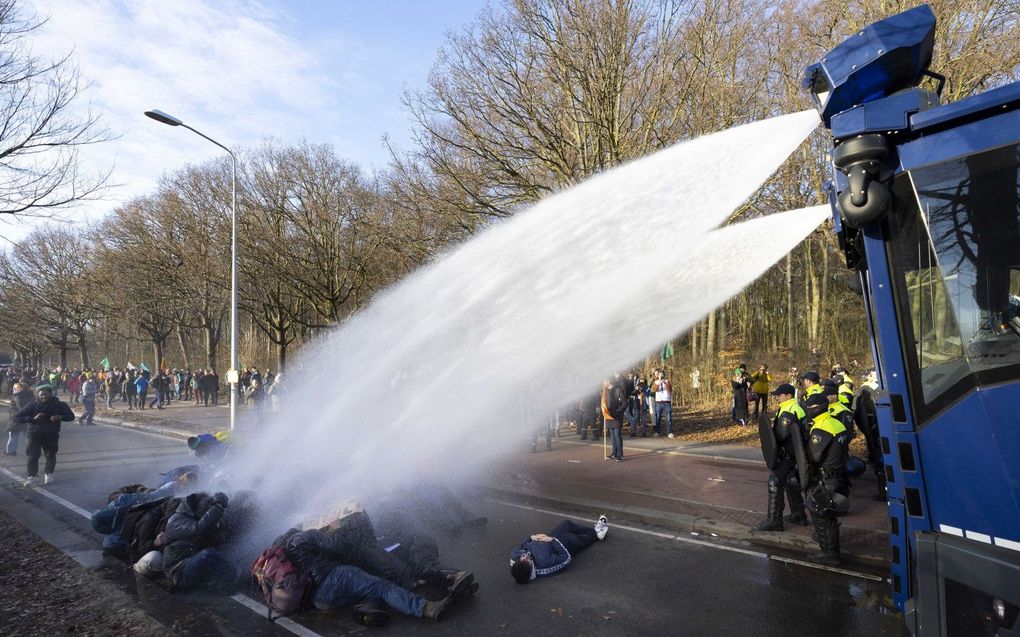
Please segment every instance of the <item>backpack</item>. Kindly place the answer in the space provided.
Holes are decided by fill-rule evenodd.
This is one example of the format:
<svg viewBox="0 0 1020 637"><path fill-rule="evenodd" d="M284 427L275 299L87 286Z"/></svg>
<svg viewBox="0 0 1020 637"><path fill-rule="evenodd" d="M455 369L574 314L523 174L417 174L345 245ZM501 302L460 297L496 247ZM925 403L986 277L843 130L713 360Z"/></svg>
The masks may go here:
<svg viewBox="0 0 1020 637"><path fill-rule="evenodd" d="M310 578L296 567L288 558L283 546L266 548L253 564L251 571L262 599L268 609L268 620L273 621L273 613L276 612L278 617L292 614L302 609L312 588Z"/></svg>

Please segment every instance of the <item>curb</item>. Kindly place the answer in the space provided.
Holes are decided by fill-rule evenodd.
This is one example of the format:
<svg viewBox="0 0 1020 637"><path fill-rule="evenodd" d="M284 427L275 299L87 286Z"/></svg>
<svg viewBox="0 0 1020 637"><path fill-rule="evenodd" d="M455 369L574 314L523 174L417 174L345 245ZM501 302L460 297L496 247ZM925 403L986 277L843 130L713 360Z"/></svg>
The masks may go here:
<svg viewBox="0 0 1020 637"><path fill-rule="evenodd" d="M498 487L481 487L484 491L494 496L527 501L550 507L569 507L609 514L645 524L667 528L680 533L716 537L762 547L779 548L804 553L817 552L817 545L807 537L779 532L754 533L745 525L715 520L705 517L669 513L643 507L622 506L594 499L585 498L555 497L539 494L523 489L502 486ZM880 551L865 547L844 547L843 554L850 562L888 569L888 559L884 545Z"/></svg>

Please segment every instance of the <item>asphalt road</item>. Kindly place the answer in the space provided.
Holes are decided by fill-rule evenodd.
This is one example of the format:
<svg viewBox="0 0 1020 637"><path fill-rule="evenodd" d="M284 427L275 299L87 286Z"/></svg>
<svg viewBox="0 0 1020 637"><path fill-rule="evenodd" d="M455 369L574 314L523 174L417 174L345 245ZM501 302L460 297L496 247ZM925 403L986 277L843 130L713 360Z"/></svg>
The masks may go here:
<svg viewBox="0 0 1020 637"><path fill-rule="evenodd" d="M443 558L452 566L473 570L482 588L476 598L455 608L441 624L395 616L388 627L371 632L390 634L477 635L798 635L906 635L902 621L881 605L888 588L884 583L768 559L752 551L695 542L700 540L611 521L608 538L580 554L564 573L520 586L509 576L508 553L529 533L549 531L565 514L534 509L525 504L472 498L468 506L489 517L489 525L440 540ZM62 433L55 485L44 489L57 498L48 498L40 490L20 489L9 473L1 477L0 505L81 562L97 568L109 579L138 597L140 607L183 634L206 635L342 635L366 630L350 621L348 612L306 612L280 624L269 624L259 612L230 597L171 593L145 580L137 580L121 564L99 558L98 536L92 533L83 514L104 505L108 493L121 485L138 482L153 485L162 471L193 461L184 442L153 434L100 425L88 428L71 425ZM0 466L13 474L24 475L24 457L1 456Z"/></svg>

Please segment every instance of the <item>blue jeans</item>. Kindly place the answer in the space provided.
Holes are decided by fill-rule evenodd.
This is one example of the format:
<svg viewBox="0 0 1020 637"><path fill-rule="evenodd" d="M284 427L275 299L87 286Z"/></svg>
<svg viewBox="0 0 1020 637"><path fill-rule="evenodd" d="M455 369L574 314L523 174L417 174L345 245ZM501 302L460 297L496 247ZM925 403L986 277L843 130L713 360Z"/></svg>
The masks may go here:
<svg viewBox="0 0 1020 637"><path fill-rule="evenodd" d="M95 395L91 394L82 398L82 404L84 408L84 412L79 420L85 424L91 425L94 417L96 404Z"/></svg>
<svg viewBox="0 0 1020 637"><path fill-rule="evenodd" d="M215 548L205 548L187 560L180 572L176 584L179 589L184 590L194 589L208 581L231 582L237 577L234 567L217 552Z"/></svg>
<svg viewBox="0 0 1020 637"><path fill-rule="evenodd" d="M647 435L647 428L646 424L647 418L647 413L643 397L632 397L629 401L629 410L627 415L631 428L631 437L639 434L643 436Z"/></svg>
<svg viewBox="0 0 1020 637"><path fill-rule="evenodd" d="M657 434L661 434L662 432L660 422L660 418L664 413L666 424L666 434L672 434L671 402L665 401L656 401L654 405L654 429Z"/></svg>
<svg viewBox="0 0 1020 637"><path fill-rule="evenodd" d="M5 452L10 455L17 455L17 450L18 443L20 436L20 432L10 431L8 437L5 448Z"/></svg>
<svg viewBox="0 0 1020 637"><path fill-rule="evenodd" d="M610 458L623 458L623 431L618 422L615 427L609 427L609 439L613 441L613 452Z"/></svg>
<svg viewBox="0 0 1020 637"><path fill-rule="evenodd" d="M578 552L594 543L597 539L597 535L593 526L585 526L579 525L569 520L564 520L554 529L546 535L558 539L573 559Z"/></svg>
<svg viewBox="0 0 1020 637"><path fill-rule="evenodd" d="M421 617L426 602L425 598L416 595L386 580L370 575L355 567L347 565L336 565L315 589L314 606L320 610L328 610L350 605L366 600L380 605L384 604L396 611L408 616Z"/></svg>

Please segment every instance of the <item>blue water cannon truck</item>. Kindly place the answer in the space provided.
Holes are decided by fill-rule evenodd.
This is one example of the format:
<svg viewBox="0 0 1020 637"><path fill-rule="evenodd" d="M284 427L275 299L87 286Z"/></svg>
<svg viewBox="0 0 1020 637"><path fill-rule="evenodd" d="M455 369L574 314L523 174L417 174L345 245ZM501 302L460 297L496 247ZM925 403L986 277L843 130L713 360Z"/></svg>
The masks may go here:
<svg viewBox="0 0 1020 637"><path fill-rule="evenodd" d="M848 267L859 273L879 384L874 396L890 516L890 583L894 600L913 635L1020 635L1020 254L1020 81L951 103L940 103L945 78L930 69L937 18L926 4L875 23L850 37L806 70L804 83L832 137L830 196L835 230Z"/></svg>

